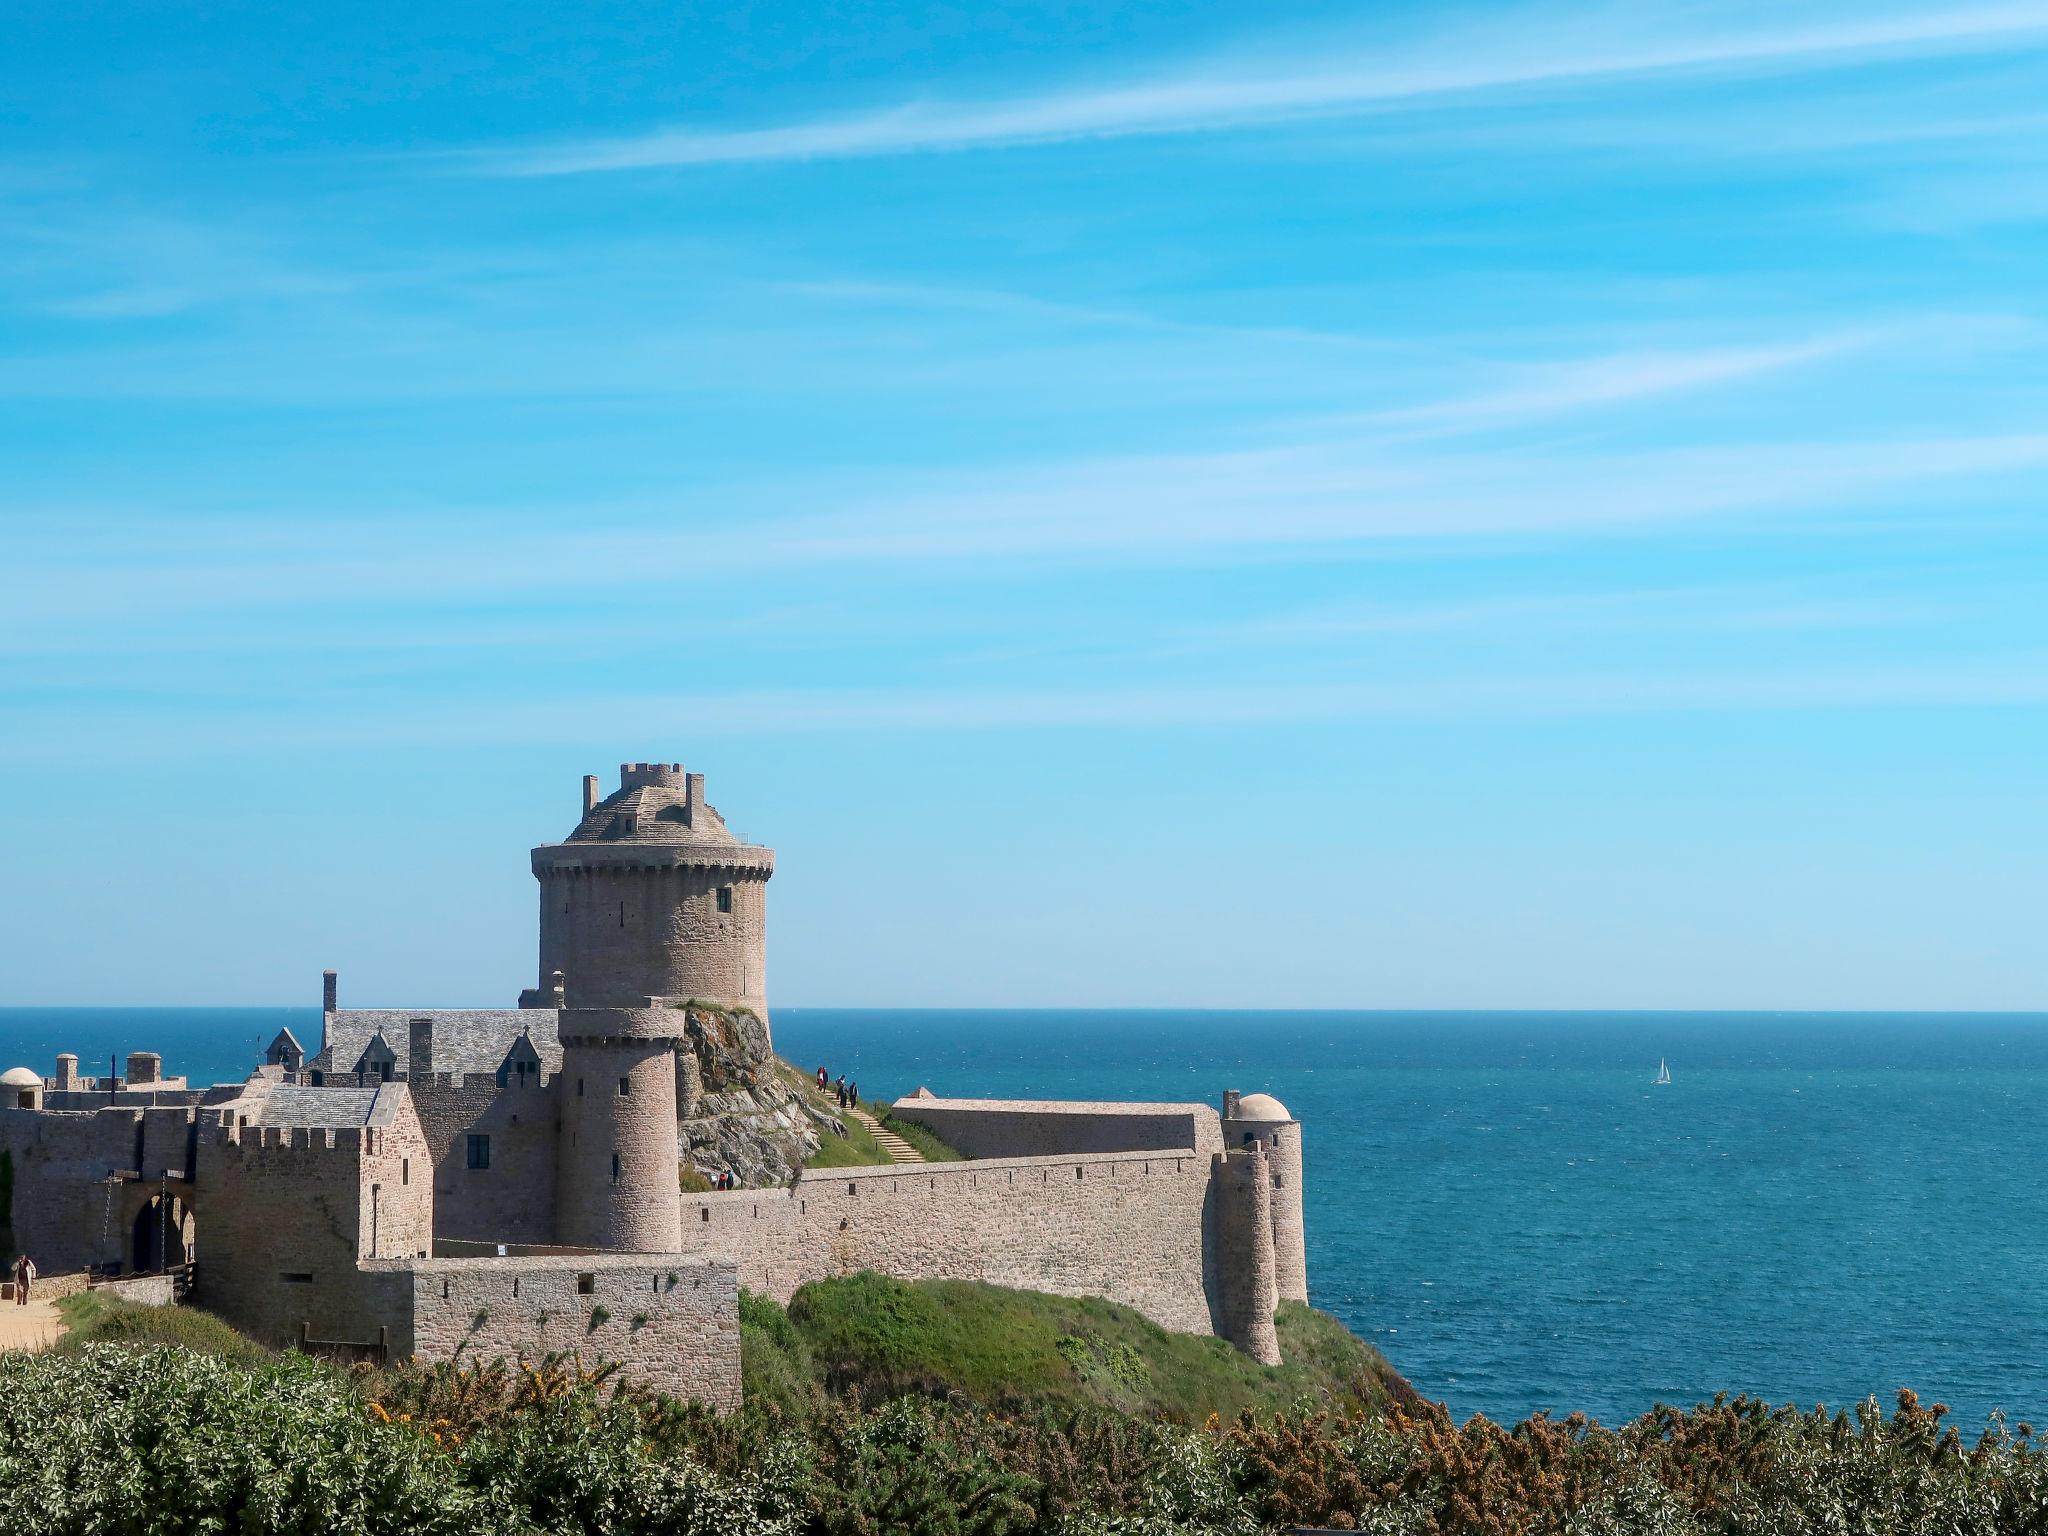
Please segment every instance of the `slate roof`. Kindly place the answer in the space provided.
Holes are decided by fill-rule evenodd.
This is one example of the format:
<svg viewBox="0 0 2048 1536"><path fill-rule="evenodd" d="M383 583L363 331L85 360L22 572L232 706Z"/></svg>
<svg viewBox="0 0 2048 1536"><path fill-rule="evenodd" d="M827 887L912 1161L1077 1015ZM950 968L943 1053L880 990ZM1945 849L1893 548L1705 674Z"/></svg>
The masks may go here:
<svg viewBox="0 0 2048 1536"><path fill-rule="evenodd" d="M307 1066L333 1075L350 1074L372 1040L380 1034L395 1058L395 1072L409 1076L416 1070L411 1060L411 1021L419 1017L433 1021L431 1072L438 1074L495 1075L519 1037L530 1032L531 1044L547 1075L559 1071L562 1055L556 1011L544 1008L490 1010L358 1009L338 1010L325 1016L324 1049Z"/></svg>
<svg viewBox="0 0 2048 1536"><path fill-rule="evenodd" d="M349 1127L369 1124L378 1094L378 1087L316 1087L279 1083L260 1099L250 1118L252 1124L297 1128Z"/></svg>

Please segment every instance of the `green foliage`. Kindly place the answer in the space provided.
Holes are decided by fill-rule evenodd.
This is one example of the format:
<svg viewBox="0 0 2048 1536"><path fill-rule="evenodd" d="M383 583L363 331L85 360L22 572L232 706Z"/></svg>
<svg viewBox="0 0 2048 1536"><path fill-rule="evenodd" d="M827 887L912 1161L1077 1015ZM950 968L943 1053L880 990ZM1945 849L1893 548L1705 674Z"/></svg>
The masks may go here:
<svg viewBox="0 0 2048 1536"><path fill-rule="evenodd" d="M744 1401L751 1406L796 1415L816 1402L820 1396L816 1367L807 1341L777 1302L742 1287L738 1300L742 1350L742 1384Z"/></svg>
<svg viewBox="0 0 2048 1536"><path fill-rule="evenodd" d="M1409 1536L2031 1536L2048 1530L2048 1464L2027 1427L1996 1423L1972 1445L1907 1393L1888 1417L1872 1400L1851 1415L1776 1409L1746 1397L1655 1412L1613 1431L1581 1418L1455 1425L1439 1407L1260 1415L1193 1429L1089 1405L1004 1412L966 1398L900 1397L871 1407L858 1394L749 1405L732 1418L618 1386L614 1366L585 1367L575 1357L344 1372L292 1353L248 1365L177 1349L130 1350L95 1343L67 1352L0 1355L0 1530L11 1536L81 1536L102 1532L331 1533L619 1533L623 1536L1264 1536L1301 1523ZM808 1342L798 1318L751 1294L742 1299L742 1331L799 1363ZM1110 1335L1069 1329L1047 1346L1061 1370L1117 1369ZM931 1309L896 1298L883 1334L929 1324Z"/></svg>
<svg viewBox="0 0 2048 1536"><path fill-rule="evenodd" d="M902 1281L866 1272L805 1285L793 1298L786 1320L807 1349L812 1381L832 1392L858 1391L870 1398L914 1391L931 1397L955 1393L1002 1408L1099 1406L1182 1422L1198 1422L1212 1413L1229 1419L1245 1408L1276 1411L1303 1403L1376 1408L1411 1392L1376 1353L1329 1316L1292 1304L1278 1318L1285 1365L1263 1368L1221 1340L1167 1332L1127 1307L1096 1299L1058 1297L962 1281ZM743 1349L750 1346L743 1315Z"/></svg>
<svg viewBox="0 0 2048 1536"><path fill-rule="evenodd" d="M691 1194L708 1192L713 1188L709 1177L695 1167L693 1163L685 1161L678 1164L678 1175L680 1191L685 1194Z"/></svg>
<svg viewBox="0 0 2048 1536"><path fill-rule="evenodd" d="M828 1130L821 1130L819 1149L805 1164L806 1169L883 1166L890 1165L892 1161L866 1124L847 1115L841 1119L847 1132L843 1137Z"/></svg>
<svg viewBox="0 0 2048 1536"><path fill-rule="evenodd" d="M184 1306L145 1306L122 1300L104 1291L85 1291L58 1300L57 1305L68 1329L57 1348L75 1354L90 1346L103 1345L132 1350L148 1350L168 1346L250 1367L263 1365L273 1359L271 1352L207 1312Z"/></svg>

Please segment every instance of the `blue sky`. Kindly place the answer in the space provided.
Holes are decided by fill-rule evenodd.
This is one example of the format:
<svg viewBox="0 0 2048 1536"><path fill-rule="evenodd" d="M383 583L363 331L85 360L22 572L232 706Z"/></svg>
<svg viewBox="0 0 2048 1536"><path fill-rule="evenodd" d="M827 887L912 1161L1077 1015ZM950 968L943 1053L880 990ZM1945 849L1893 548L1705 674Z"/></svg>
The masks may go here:
<svg viewBox="0 0 2048 1536"><path fill-rule="evenodd" d="M891 6L16 6L0 88L0 835L0 1000L28 1003L309 1002L327 964L356 1003L508 1003L533 969L534 894L523 850L572 824L580 774L654 756L688 761L741 833L776 845L770 996L803 1004L2038 1008L2048 1001L2048 515L2048 6Z"/></svg>

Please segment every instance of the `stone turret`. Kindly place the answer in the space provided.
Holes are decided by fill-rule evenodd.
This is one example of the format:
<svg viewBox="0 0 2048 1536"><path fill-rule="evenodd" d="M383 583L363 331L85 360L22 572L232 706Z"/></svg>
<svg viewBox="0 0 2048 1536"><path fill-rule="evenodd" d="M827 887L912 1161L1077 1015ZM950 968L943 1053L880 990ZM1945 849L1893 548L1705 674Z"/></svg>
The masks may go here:
<svg viewBox="0 0 2048 1536"><path fill-rule="evenodd" d="M554 1006L553 973L564 977L564 1001L570 1009L636 1005L647 998L698 999L751 1009L765 1021L765 887L774 870L773 850L739 841L705 797L703 777L674 762L621 764L620 790L599 801L591 778L584 781L581 819L565 840L532 849L532 869L541 886L539 984L521 999L528 1006Z"/></svg>
<svg viewBox="0 0 2048 1536"><path fill-rule="evenodd" d="M656 1005L635 1008L569 1008L558 1016L564 1063L554 1085L561 1113L556 1138L557 1241L564 1246L612 1248L641 1252L675 1252L680 1246L676 1049L685 1021L681 1009Z"/></svg>
<svg viewBox="0 0 2048 1536"><path fill-rule="evenodd" d="M1279 1299L1307 1302L1301 1125L1275 1097L1261 1093L1242 1095L1233 1089L1224 1094L1222 1124L1225 1146L1234 1149L1256 1144L1263 1147L1272 1183L1271 1222Z"/></svg>
<svg viewBox="0 0 2048 1536"><path fill-rule="evenodd" d="M1218 1248L1218 1333L1263 1365L1281 1364L1275 1319L1278 1299L1272 1217L1274 1197L1266 1145L1255 1139L1245 1145L1215 1154L1213 1162Z"/></svg>

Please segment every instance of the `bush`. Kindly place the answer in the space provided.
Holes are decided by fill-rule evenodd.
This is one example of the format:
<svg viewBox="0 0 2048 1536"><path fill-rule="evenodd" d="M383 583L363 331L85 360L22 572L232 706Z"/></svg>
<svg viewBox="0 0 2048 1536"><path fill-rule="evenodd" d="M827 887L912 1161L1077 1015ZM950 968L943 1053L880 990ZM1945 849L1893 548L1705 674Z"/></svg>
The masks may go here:
<svg viewBox="0 0 2048 1536"><path fill-rule="evenodd" d="M259 1366L273 1360L272 1352L207 1312L183 1305L145 1306L124 1300L103 1291L85 1291L60 1299L57 1304L68 1329L56 1348L76 1354L91 1345L107 1345L133 1350L146 1350L169 1346L251 1367Z"/></svg>

